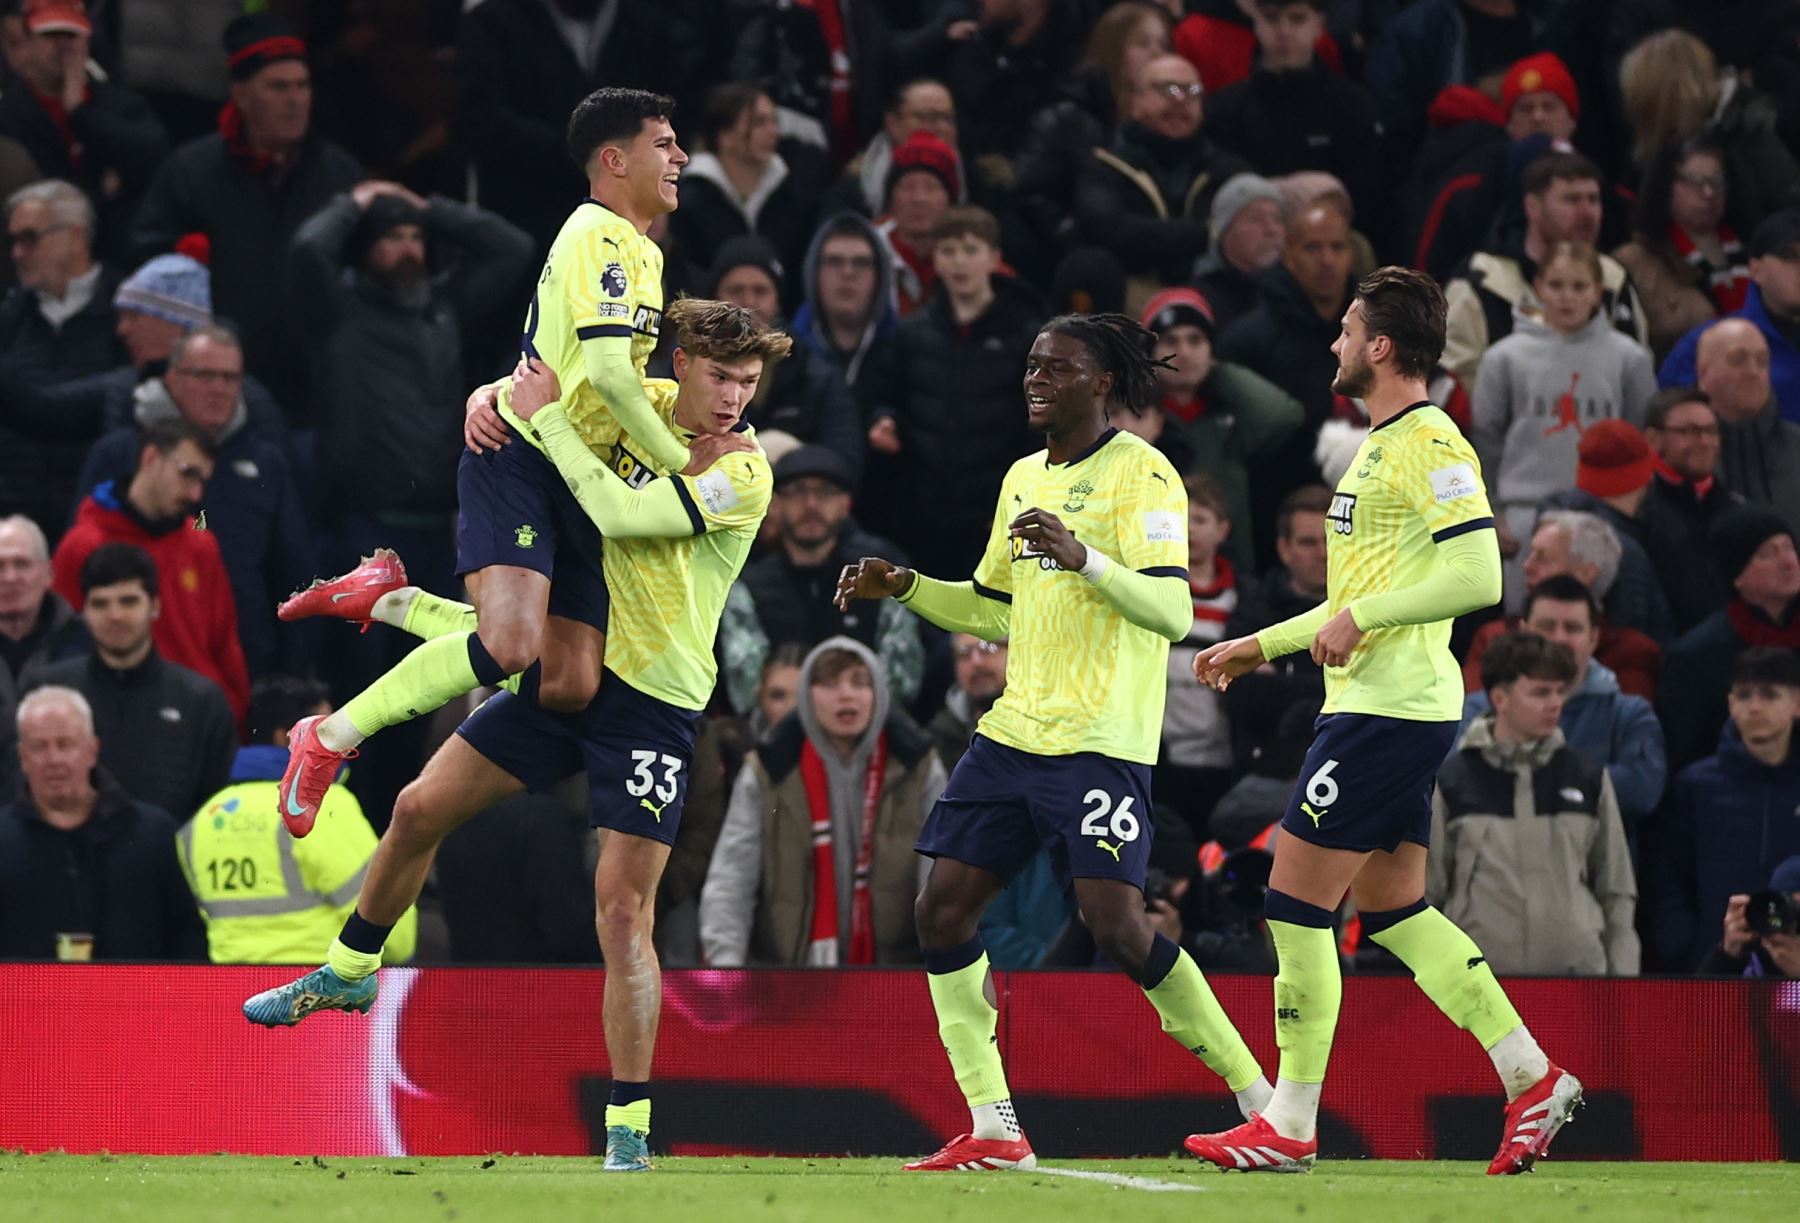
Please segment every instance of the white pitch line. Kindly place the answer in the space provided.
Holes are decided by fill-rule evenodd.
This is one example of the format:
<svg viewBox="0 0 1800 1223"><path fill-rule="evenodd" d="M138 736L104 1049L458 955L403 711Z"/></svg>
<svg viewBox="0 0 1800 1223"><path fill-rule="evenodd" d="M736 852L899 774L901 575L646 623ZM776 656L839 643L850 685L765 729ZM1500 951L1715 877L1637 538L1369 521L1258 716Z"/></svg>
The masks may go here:
<svg viewBox="0 0 1800 1223"><path fill-rule="evenodd" d="M1152 1192L1205 1192L1201 1186L1131 1175L1040 1166L1033 1170L1038 1174L1059 1176L1094 1181L1119 1187L1132 1188Z"/></svg>

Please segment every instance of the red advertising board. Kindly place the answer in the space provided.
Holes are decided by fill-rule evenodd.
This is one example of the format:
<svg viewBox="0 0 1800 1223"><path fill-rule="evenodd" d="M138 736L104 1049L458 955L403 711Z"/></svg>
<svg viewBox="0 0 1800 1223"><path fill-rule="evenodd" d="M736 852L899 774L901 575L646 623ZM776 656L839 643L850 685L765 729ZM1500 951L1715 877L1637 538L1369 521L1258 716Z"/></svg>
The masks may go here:
<svg viewBox="0 0 1800 1223"><path fill-rule="evenodd" d="M585 969L436 969L388 971L371 1016L318 1015L292 1031L255 1029L239 1015L242 998L285 977L279 969L75 965L0 965L0 1148L81 1152L323 1154L590 1153L601 1146L608 1074L599 1021L603 973ZM922 975L911 971L669 973L655 1075L658 1148L673 1152L915 1154L956 1133L967 1117L942 1052ZM1558 1141L1559 1157L1746 1160L1800 1157L1800 985L1731 981L1512 980L1507 988L1546 1051L1585 1080L1588 1106ZM1040 1153L1061 1157L1168 1153L1188 1131L1229 1125L1236 1117L1224 1085L1160 1032L1155 1012L1132 984L1114 973L1010 973L997 976L1002 1002L1000 1039L1020 1116ZM1487 1158L1499 1134L1500 1096L1486 1056L1401 976L1348 979L1322 1116L1322 1152L1334 1157ZM1227 976L1213 986L1271 1072L1274 1062L1269 979Z"/></svg>

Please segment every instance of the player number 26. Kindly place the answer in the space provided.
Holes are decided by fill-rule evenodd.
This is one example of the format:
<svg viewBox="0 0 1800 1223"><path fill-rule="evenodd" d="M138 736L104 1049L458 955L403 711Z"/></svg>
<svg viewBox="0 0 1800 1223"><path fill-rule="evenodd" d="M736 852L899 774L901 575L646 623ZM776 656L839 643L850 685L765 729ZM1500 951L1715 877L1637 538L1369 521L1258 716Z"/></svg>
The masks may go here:
<svg viewBox="0 0 1800 1223"><path fill-rule="evenodd" d="M634 750L631 754L634 767L633 776L625 782L625 790L631 797L646 797L654 790L656 798L665 803L672 801L677 793L677 776L682 766L681 758L646 750ZM662 778L656 779L652 773L660 759Z"/></svg>
<svg viewBox="0 0 1800 1223"><path fill-rule="evenodd" d="M1125 842L1136 840L1140 831L1139 819L1132 811L1134 796L1127 796L1114 807L1112 797L1104 791L1096 788L1086 792L1082 802L1090 805L1080 825L1080 835L1085 836L1101 837L1110 836L1116 841Z"/></svg>
<svg viewBox="0 0 1800 1223"><path fill-rule="evenodd" d="M1307 801L1317 808L1327 808L1337 801L1340 793L1338 783L1331 775L1341 762L1336 759L1328 759L1311 777L1306 784L1305 793Z"/></svg>

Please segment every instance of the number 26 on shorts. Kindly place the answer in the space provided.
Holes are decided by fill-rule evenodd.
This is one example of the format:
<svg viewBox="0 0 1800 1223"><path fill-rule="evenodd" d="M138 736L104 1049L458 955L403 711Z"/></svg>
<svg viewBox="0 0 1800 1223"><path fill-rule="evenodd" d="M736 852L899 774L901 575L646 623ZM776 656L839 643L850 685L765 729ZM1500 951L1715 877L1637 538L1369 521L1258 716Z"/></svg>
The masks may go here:
<svg viewBox="0 0 1800 1223"><path fill-rule="evenodd" d="M1135 796L1128 795L1114 807L1112 796L1095 787L1084 795L1083 802L1089 806L1079 827L1080 836L1109 837L1118 842L1130 842L1137 838L1141 830L1139 819L1132 809Z"/></svg>

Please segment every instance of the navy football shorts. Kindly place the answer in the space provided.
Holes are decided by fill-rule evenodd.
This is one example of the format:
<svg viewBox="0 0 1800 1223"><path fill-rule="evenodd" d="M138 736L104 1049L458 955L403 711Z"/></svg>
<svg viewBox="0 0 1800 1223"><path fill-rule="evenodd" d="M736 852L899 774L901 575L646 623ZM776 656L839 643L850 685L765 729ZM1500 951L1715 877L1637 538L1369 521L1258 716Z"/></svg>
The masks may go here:
<svg viewBox="0 0 1800 1223"><path fill-rule="evenodd" d="M457 576L498 564L531 569L552 581L548 612L606 631L609 599L602 568L602 538L549 458L522 439L514 438L499 450L474 453L464 448L458 465Z"/></svg>
<svg viewBox="0 0 1800 1223"><path fill-rule="evenodd" d="M590 784L590 825L674 844L686 797L698 713L649 697L607 670L595 700L579 714L558 714L502 690L464 720L457 733L481 754L534 792L545 790L585 769Z"/></svg>
<svg viewBox="0 0 1800 1223"><path fill-rule="evenodd" d="M1407 840L1428 847L1436 774L1455 744L1459 722L1424 722L1353 713L1323 714L1315 724L1315 737L1303 763L1300 777L1280 825L1283 831L1322 847L1359 851L1391 851Z"/></svg>
<svg viewBox="0 0 1800 1223"><path fill-rule="evenodd" d="M916 848L919 853L968 863L1009 882L1044 848L1059 879L1094 878L1122 880L1142 889L1152 840L1150 767L1094 753L1047 757L1013 749L977 734L953 772L946 787L921 829Z"/></svg>

